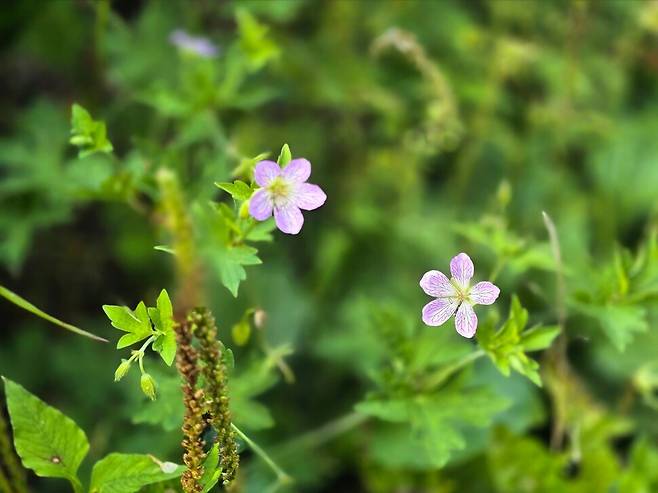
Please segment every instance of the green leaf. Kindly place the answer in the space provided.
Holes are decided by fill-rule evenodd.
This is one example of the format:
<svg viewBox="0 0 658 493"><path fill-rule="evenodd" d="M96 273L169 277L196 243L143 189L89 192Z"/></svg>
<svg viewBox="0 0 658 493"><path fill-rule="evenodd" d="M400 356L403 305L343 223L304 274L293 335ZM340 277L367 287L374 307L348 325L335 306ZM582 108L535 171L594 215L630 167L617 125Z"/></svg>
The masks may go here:
<svg viewBox="0 0 658 493"><path fill-rule="evenodd" d="M256 265L263 263L257 256L257 249L244 245L232 246L228 245L223 251L217 253L213 258L214 265L220 277L222 283L231 293L235 297L237 297L240 282L246 279L246 272L243 266Z"/></svg>
<svg viewBox="0 0 658 493"><path fill-rule="evenodd" d="M92 339L103 342L108 342L106 339L102 338L56 318L46 313L29 302L17 294L0 285L0 296L1 296L23 309L35 315L48 321L65 329Z"/></svg>
<svg viewBox="0 0 658 493"><path fill-rule="evenodd" d="M556 325L551 326L537 326L522 333L521 338L521 343L525 351L536 351L545 349L549 347L554 339L560 334L560 327Z"/></svg>
<svg viewBox="0 0 658 493"><path fill-rule="evenodd" d="M636 333L646 332L649 327L646 317L646 309L641 306L626 304L617 304L595 305L576 303L574 305L578 311L597 320L607 337L619 351L623 351L626 347L633 339Z"/></svg>
<svg viewBox="0 0 658 493"><path fill-rule="evenodd" d="M163 463L148 455L112 453L96 463L93 468L91 480L90 493L135 493L145 486L179 477L185 469L183 466L167 462Z"/></svg>
<svg viewBox="0 0 658 493"><path fill-rule="evenodd" d="M201 493L207 493L216 485L221 477L222 470L219 464L219 445L217 442L211 449L206 458L203 465L203 474L199 482L203 488Z"/></svg>
<svg viewBox="0 0 658 493"><path fill-rule="evenodd" d="M360 403L356 407L357 411L398 425L383 427L383 435L376 437L370 451L378 461L392 466L411 465L422 462L432 467L441 467L446 464L455 451L463 449L466 445L464 429L469 426L484 427L490 424L493 416L508 406L507 401L483 389L445 389L434 395L414 395L406 398L386 399L370 399ZM394 432L398 438L402 437L407 442L406 446L415 452L405 457L392 457L388 454L381 454L381 439L386 441L389 432ZM399 425L404 423L406 428Z"/></svg>
<svg viewBox="0 0 658 493"><path fill-rule="evenodd" d="M254 226L251 229L247 234L245 239L249 241L258 242L271 242L273 238L271 233L275 228L275 223L273 217L265 221L259 222Z"/></svg>
<svg viewBox="0 0 658 493"><path fill-rule="evenodd" d="M150 307L147 312L157 331L162 332L157 337L153 343L153 349L159 353L167 365L171 366L176 354L176 342L174 329L173 308L167 292L163 288L157 300L157 308Z"/></svg>
<svg viewBox="0 0 658 493"><path fill-rule="evenodd" d="M477 337L481 346L503 375L508 376L514 370L529 378L536 385L541 386L538 363L526 355L524 351L532 351L546 348L559 333L559 327L555 326L543 327L536 327L527 331L528 311L523 308L517 296L513 296L508 318L499 330L495 331L492 323L486 319L478 333Z"/></svg>
<svg viewBox="0 0 658 493"><path fill-rule="evenodd" d="M287 143L283 145L277 160L277 163L282 167L286 166L291 160L292 158L291 152L289 147Z"/></svg>
<svg viewBox="0 0 658 493"><path fill-rule="evenodd" d="M120 330L128 333L120 338L117 344L118 349L124 348L149 337L153 334L152 326L145 303L140 302L134 312L125 306L103 305L103 310L111 321L112 326Z"/></svg>
<svg viewBox="0 0 658 493"><path fill-rule="evenodd" d="M227 192L236 200L243 201L248 200L251 196L253 192L252 188L244 182L239 180L237 180L232 183L228 182L216 182L215 185L221 189Z"/></svg>
<svg viewBox="0 0 658 493"><path fill-rule="evenodd" d="M78 104L73 104L72 108L71 127L71 137L69 142L73 145L79 148L79 157L82 158L98 152L105 153L112 153L113 147L107 136L106 124L103 121L94 121L88 111Z"/></svg>
<svg viewBox="0 0 658 493"><path fill-rule="evenodd" d="M9 413L13 429L15 448L25 467L33 470L39 477L66 478L74 485L75 492L83 492L76 473L89 448L89 444L85 434L72 419L66 416L56 409L48 405L16 383L3 377Z"/></svg>

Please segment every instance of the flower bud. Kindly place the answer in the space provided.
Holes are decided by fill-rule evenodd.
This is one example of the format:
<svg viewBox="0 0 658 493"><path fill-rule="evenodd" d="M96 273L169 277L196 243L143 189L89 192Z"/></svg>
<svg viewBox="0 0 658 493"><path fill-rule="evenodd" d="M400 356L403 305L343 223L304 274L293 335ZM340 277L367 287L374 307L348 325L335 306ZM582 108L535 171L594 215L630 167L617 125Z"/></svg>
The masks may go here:
<svg viewBox="0 0 658 493"><path fill-rule="evenodd" d="M263 330L267 321L267 314L264 310L260 309L257 309L254 313L253 317L255 328Z"/></svg>
<svg viewBox="0 0 658 493"><path fill-rule="evenodd" d="M238 346L242 346L246 345L249 340L251 332L251 328L250 324L248 320L243 318L243 319L232 327L232 337L234 341Z"/></svg>
<svg viewBox="0 0 658 493"><path fill-rule="evenodd" d="M117 368L115 372L114 378L115 382L117 382L121 380L127 373L130 370L131 366L131 362L128 360L124 359L123 358L121 363Z"/></svg>
<svg viewBox="0 0 658 493"><path fill-rule="evenodd" d="M245 219L249 217L250 216L249 211L249 200L243 202L239 210L239 216L241 219Z"/></svg>
<svg viewBox="0 0 658 493"><path fill-rule="evenodd" d="M141 388L144 394L152 400L156 400L156 383L152 376L147 373L143 373L140 382Z"/></svg>

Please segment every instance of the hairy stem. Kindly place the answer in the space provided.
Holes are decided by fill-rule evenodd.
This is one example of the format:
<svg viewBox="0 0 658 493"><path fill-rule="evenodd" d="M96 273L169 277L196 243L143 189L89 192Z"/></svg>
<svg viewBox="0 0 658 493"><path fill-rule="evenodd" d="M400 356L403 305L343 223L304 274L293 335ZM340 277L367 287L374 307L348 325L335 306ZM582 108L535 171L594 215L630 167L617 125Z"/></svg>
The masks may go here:
<svg viewBox="0 0 658 493"><path fill-rule="evenodd" d="M180 322L190 310L203 304L201 289L202 277L195 246L193 225L187 211L184 195L176 176L172 171L164 168L157 172L157 179L161 193L161 206L164 213L165 225L171 234L175 253L178 288L175 305L176 309L176 317Z"/></svg>

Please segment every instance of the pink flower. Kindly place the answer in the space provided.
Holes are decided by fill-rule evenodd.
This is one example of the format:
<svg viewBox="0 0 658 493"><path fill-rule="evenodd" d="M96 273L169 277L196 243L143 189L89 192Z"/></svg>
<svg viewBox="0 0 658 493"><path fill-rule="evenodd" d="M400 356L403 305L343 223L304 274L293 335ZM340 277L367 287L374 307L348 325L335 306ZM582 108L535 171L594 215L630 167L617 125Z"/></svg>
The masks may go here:
<svg viewBox="0 0 658 493"><path fill-rule="evenodd" d="M297 234L301 230L304 220L300 209L307 210L314 210L323 205L326 200L326 195L319 186L306 182L311 175L311 163L304 158L292 159L283 169L275 161L262 161L257 164L254 171L255 182L261 187L255 191L250 200L249 207L249 213L255 220L262 221L274 215L277 227L283 232L289 234Z"/></svg>
<svg viewBox="0 0 658 493"><path fill-rule="evenodd" d="M473 308L476 304L489 305L493 304L500 294L500 289L492 283L487 281L479 282L470 288L470 281L474 273L474 265L467 253L460 253L450 261L451 280L440 271L434 270L425 273L420 281L420 285L426 294L438 298L425 305L422 311L422 321L429 326L439 326L446 322L456 311L455 326L458 333L467 338L472 338L476 332L478 320Z"/></svg>

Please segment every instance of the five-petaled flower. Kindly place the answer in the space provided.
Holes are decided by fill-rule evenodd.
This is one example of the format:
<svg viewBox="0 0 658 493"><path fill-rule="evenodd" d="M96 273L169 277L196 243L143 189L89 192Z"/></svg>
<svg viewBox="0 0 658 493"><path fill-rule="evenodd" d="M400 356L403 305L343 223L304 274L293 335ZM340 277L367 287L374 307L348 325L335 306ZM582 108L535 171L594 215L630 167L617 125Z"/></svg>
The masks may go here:
<svg viewBox="0 0 658 493"><path fill-rule="evenodd" d="M420 286L427 294L438 299L428 303L422 310L422 321L429 326L438 326L444 324L456 311L455 320L455 326L458 333L464 337L471 338L475 335L478 319L472 307L477 304L492 305L499 296L500 289L492 283L487 281L480 282L471 287L469 282L474 273L474 264L466 253L460 253L450 261L451 280L440 271L434 270L425 273L420 281Z"/></svg>
<svg viewBox="0 0 658 493"><path fill-rule="evenodd" d="M257 184L261 187L255 191L250 200L249 207L249 212L252 217L260 221L267 220L273 213L277 227L283 232L289 234L297 234L301 230L304 220L300 209L307 210L314 210L323 205L326 199L326 195L319 186L306 182L311 175L311 163L302 157L290 161L283 169L275 162L266 160L258 163L254 171L254 177Z"/></svg>

